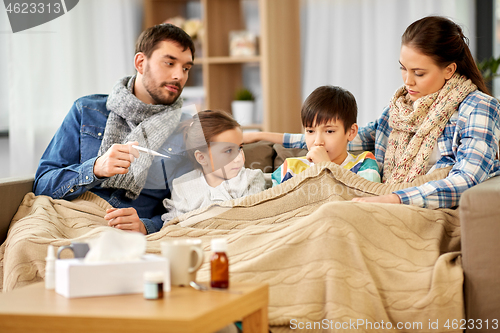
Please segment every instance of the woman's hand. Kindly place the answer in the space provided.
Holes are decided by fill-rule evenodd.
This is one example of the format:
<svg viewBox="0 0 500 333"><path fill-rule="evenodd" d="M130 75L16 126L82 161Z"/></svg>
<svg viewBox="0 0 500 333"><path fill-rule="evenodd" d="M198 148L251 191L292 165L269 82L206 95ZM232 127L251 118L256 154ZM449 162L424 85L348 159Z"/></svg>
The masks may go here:
<svg viewBox="0 0 500 333"><path fill-rule="evenodd" d="M353 198L352 201L359 202L363 202L382 203L386 203L401 204L401 201L398 195L394 194L388 194L390 195L386 195L371 197L363 197Z"/></svg>
<svg viewBox="0 0 500 333"><path fill-rule="evenodd" d="M146 229L143 223L138 216L137 212L134 208L130 207L131 208L123 208L119 209L115 208L108 209L104 218L108 221L108 225L115 228L123 230L140 232L146 235L147 233Z"/></svg>

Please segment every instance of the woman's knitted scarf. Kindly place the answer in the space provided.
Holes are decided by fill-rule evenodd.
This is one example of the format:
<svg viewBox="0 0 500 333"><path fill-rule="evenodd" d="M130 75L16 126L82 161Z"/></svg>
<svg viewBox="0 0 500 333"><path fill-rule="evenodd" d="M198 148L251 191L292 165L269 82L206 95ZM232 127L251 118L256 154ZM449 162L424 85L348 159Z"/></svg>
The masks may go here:
<svg viewBox="0 0 500 333"><path fill-rule="evenodd" d="M438 92L419 98L413 104L406 89L402 87L397 90L390 103L389 120L389 125L392 129L389 138L388 146L385 156L383 175L383 181L387 183L394 183L411 182L418 176L424 174L430 157L438 138L443 131L449 119L469 93L477 89L476 85L464 76L455 73Z"/></svg>
<svg viewBox="0 0 500 333"><path fill-rule="evenodd" d="M102 155L114 144L124 144L129 141L137 141L140 146L155 150L159 149L178 126L181 115L182 99L178 98L172 105L156 105L146 104L138 99L133 93L135 76L122 78L114 87L108 98L106 106L110 111L103 138L98 155ZM139 158L134 159L127 174L117 174L104 181L100 186L108 188L118 188L127 190L126 196L131 199L136 199L144 187L149 169L153 160L153 156L141 153Z"/></svg>

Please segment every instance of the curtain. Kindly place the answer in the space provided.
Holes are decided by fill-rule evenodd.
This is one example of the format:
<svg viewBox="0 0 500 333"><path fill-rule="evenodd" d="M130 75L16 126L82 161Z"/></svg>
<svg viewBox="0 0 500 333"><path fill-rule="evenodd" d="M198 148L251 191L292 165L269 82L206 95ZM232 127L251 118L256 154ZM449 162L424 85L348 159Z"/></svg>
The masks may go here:
<svg viewBox="0 0 500 333"><path fill-rule="evenodd" d="M118 78L135 73L133 62L135 42L141 31L142 17L142 0L87 0L79 2L75 8L58 18L45 24L22 32L1 34L0 44L6 51L0 54L7 61L1 65L4 78L0 99L6 101L9 117L9 152L10 176L34 175L40 158L52 137L75 100L85 95L99 93L108 95ZM9 27L8 23L2 22L2 28Z"/></svg>
<svg viewBox="0 0 500 333"><path fill-rule="evenodd" d="M403 84L398 63L401 37L406 27L416 20L431 14L446 16L462 26L464 33L471 41L469 46L474 55L475 47L474 38L475 34L474 1L462 0L302 0L302 34L301 38L302 48L302 91L304 100L317 86L330 84L340 86L350 91L356 98L358 106L358 123L361 127L378 118L396 90Z"/></svg>

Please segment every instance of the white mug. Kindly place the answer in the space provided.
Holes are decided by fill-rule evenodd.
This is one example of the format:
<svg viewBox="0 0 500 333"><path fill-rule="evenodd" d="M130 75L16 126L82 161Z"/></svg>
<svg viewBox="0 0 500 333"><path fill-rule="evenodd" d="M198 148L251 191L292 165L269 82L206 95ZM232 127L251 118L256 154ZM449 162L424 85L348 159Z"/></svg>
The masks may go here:
<svg viewBox="0 0 500 333"><path fill-rule="evenodd" d="M196 281L196 273L203 263L204 259L204 252L201 246L202 243L200 239L176 239L178 240L165 241L161 242L161 255L169 259L170 265L170 270L171 284L175 286L188 286L191 281Z"/></svg>
<svg viewBox="0 0 500 333"><path fill-rule="evenodd" d="M84 258L89 251L89 244L84 242L72 242L71 245L67 245L59 247L57 254L57 259L60 259L61 253L64 249L68 249L72 251L74 255L74 258Z"/></svg>

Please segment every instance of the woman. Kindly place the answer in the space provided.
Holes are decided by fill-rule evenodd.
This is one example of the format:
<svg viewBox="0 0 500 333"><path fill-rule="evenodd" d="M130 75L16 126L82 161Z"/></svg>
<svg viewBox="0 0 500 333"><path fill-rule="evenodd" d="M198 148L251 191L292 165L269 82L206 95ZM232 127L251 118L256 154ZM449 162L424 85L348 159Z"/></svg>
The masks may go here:
<svg viewBox="0 0 500 333"><path fill-rule="evenodd" d="M429 182L421 186L400 190L388 195L352 199L361 202L401 203L430 208L448 208L457 206L461 195L465 190L492 177L500 174L500 162L496 159L500 134L500 106L497 100L490 96L487 88L470 52L467 39L459 26L447 18L436 16L429 16L412 23L403 34L399 61L404 85L397 91L379 119L360 129L355 140L349 144L349 149L375 150L375 156L382 172L384 181L388 183L408 182L437 168L453 166L446 179ZM245 142L263 139L282 142L287 147L304 147L303 135L270 133L252 134L244 138Z"/></svg>

